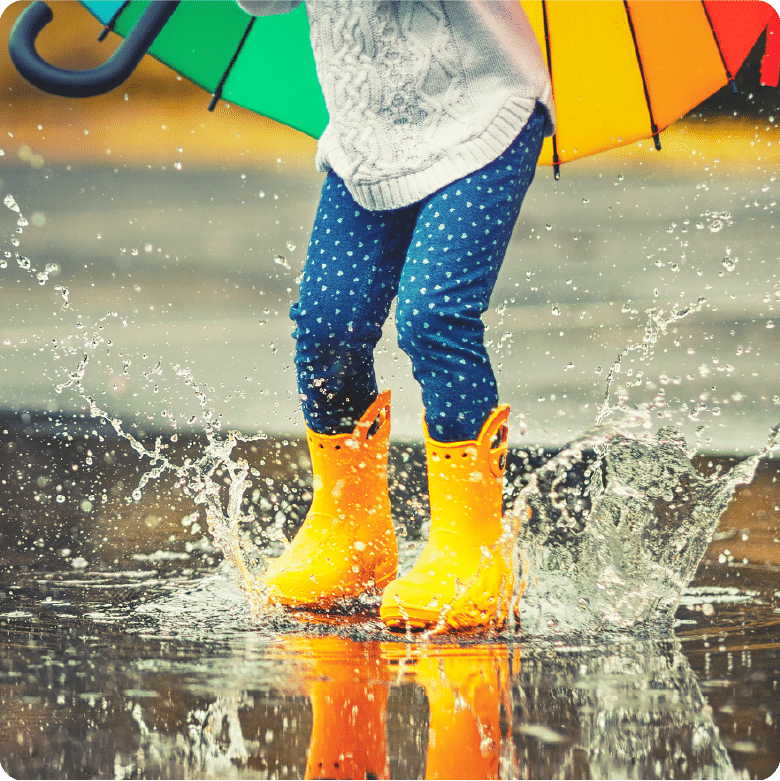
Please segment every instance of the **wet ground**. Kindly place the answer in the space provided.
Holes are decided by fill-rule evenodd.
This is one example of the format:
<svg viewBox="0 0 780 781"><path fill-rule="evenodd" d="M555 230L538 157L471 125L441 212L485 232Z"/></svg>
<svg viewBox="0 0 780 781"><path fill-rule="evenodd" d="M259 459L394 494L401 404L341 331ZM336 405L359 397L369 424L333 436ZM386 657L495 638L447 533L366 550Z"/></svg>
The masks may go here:
<svg viewBox="0 0 780 781"><path fill-rule="evenodd" d="M675 615L674 627L577 635L552 632L534 636L522 630L434 639L393 634L383 629L373 603L344 616L278 613L253 618L220 555L204 538L202 514L171 478L150 483L139 502L130 496L146 467L105 422L16 413L2 418L0 598L0 742L3 768L14 778L296 778L321 774L331 777L764 778L780 764L780 546L778 542L778 461L763 462L750 486L740 487ZM239 454L259 470L258 490L247 493L244 511L254 510L258 523L243 526L247 537L281 522L291 534L311 497L303 442L271 438L244 446ZM419 445L393 447L391 477L394 512L405 549L415 549L425 511L422 460ZM508 467L516 492L551 453L514 451ZM203 437L165 438L170 458L183 459L203 450ZM696 465L705 473L732 465L728 459L701 456ZM584 467L572 471L571 485L582 479Z"/></svg>
<svg viewBox="0 0 780 781"><path fill-rule="evenodd" d="M258 518L241 526L249 551L260 532L291 536L311 498L307 456L299 437L287 310L294 296L320 179L274 172L212 172L7 166L2 172L2 196L13 195L20 211L4 211L6 266L0 270L0 394L0 763L15 778L362 777L765 778L780 764L780 498L778 461L766 459L720 520L701 565L675 613L673 625L586 635L526 628L446 639L391 635L378 622L374 602L345 616L267 614L258 622L208 537L202 511L173 474L163 474L132 496L150 466L106 421L92 417L80 389L148 446L179 462L203 453L206 428L267 434L236 449L259 472L242 508ZM595 423L606 397L611 417L643 405L651 428L674 423L698 451L695 463L704 474L761 451L780 416L780 348L774 327L778 302L776 176L758 165L755 170L672 175L637 169L565 176L557 185L542 171L528 197L487 320L503 397L513 408L511 479L515 494L553 452ZM391 489L404 562L419 550L427 512L419 430L419 397L390 325L379 354L379 372L394 394ZM583 483L587 460L567 477L574 487Z"/></svg>
<svg viewBox="0 0 780 781"><path fill-rule="evenodd" d="M104 408L124 418L186 427L200 409L171 367L191 367L196 384L213 390L208 399L225 427L286 435L299 429L289 318L321 182L319 174L288 174L281 170L207 172L53 167L37 170L9 166L2 171L3 193L12 193L29 225L21 229L19 250L38 270L57 265L45 286L10 258L0 291L5 320L1 331L3 407L70 411L84 407L77 394L55 392L87 353L87 390ZM610 366L631 345L611 391L628 405L654 404L660 395L669 417L687 436L708 449L728 453L756 453L780 415L780 345L775 327L780 289L776 268L778 219L776 170L758 164L754 170L692 167L678 175L632 166L580 173L573 165L556 185L549 170L541 169L526 199L486 320L502 398L512 405L510 443L560 446L593 423L605 395ZM380 380L394 395L393 435L412 440L420 437L420 398L406 357L397 347L391 318L377 356ZM11 236L17 214L7 211L4 225ZM68 289L70 306L66 311L57 285ZM675 312L698 310L674 323Z"/></svg>

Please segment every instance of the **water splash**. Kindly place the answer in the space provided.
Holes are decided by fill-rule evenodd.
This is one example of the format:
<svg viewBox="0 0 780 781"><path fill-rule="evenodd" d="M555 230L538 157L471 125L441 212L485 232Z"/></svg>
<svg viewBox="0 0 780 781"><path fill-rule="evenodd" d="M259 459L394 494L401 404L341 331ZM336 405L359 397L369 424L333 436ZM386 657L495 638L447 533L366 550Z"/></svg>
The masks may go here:
<svg viewBox="0 0 780 781"><path fill-rule="evenodd" d="M615 414L632 414L631 410L622 403L622 394L618 392L618 400L614 403L610 403L614 382L621 370L623 360L628 354L636 351L640 352L640 361L645 365L653 358L656 344L668 332L669 327L694 313L699 312L708 303L705 298L701 297L694 303L689 304L681 309L674 308L669 314L662 309L653 308L646 310L647 319L643 336L641 342L630 343L619 353L607 376L604 400L599 410L596 421L597 425L604 423L607 419ZM625 313L639 314L627 305L621 310ZM641 382L641 373L637 378L636 383Z"/></svg>
<svg viewBox="0 0 780 781"><path fill-rule="evenodd" d="M685 586L691 581L721 517L739 485L750 483L760 460L777 448L780 425L775 427L761 452L734 466L727 474L704 478L690 461L695 452L673 426L666 426L651 436L653 403L629 408L623 388L613 394L613 384L620 372L623 357L638 351L641 364L651 361L657 344L675 323L702 309L708 302L700 297L696 302L667 313L660 309L649 309L642 341L628 344L617 357L607 376L605 395L593 430L584 433L534 473L514 504L513 514L522 516L527 506L533 513L519 542L525 570L531 572L526 593L518 605L523 630L539 634L554 632L589 632L654 624L669 626Z"/></svg>
<svg viewBox="0 0 780 781"><path fill-rule="evenodd" d="M32 260L19 252L4 251L4 258L0 263L0 268L7 268L7 261L14 255L19 268L29 273L36 278L40 285L45 285L52 276L58 276L60 272L60 264L48 263L42 271L32 266ZM4 205L11 211L19 215L16 222L16 233L21 235L30 223L21 211L21 208L13 195L8 193L3 200ZM62 309L68 308L68 290L63 286L59 285L54 288L60 293L63 300ZM20 240L15 237L10 241L14 247L20 247Z"/></svg>
<svg viewBox="0 0 780 781"><path fill-rule="evenodd" d="M176 373L194 393L201 407L201 420L207 441L198 458L185 458L181 464L168 457L162 437L158 436L151 448L126 429L123 421L101 408L84 385L90 355L84 355L74 371L70 373L67 382L57 386L57 393L71 387L87 403L91 417L106 421L148 466L131 493L129 501L140 502L146 487L166 473L174 475L182 491L204 512L212 542L224 555L232 571L237 584L245 596L249 605L256 614L263 613L267 605L261 581L246 563L250 560L264 561L264 555L254 544L244 539L239 531L242 524L256 522L253 513L242 509L245 494L252 486L251 478L261 476L245 459L232 459L232 453L239 442L248 443L266 440L265 434L245 435L230 430L226 436L219 436L220 424L218 416L209 408L206 393L195 383L190 370L175 366Z"/></svg>
<svg viewBox="0 0 780 781"><path fill-rule="evenodd" d="M751 480L759 460L777 446L777 428L763 452L735 467L727 475L706 479L695 471L683 439L669 426L653 437L648 433L651 423L650 408L631 409L620 391L612 402L613 386L625 355L638 350L642 363L652 359L656 345L674 323L702 309L705 299L667 313L660 309L649 309L642 341L624 347L610 370L596 428L577 439L534 474L515 505L514 512L524 518L526 506L534 512L518 543L530 577L528 589L518 606L523 632L590 631L612 626L622 628L670 619L684 589L693 576L719 518L738 486ZM78 364L55 389L59 393L71 388L87 402L91 416L106 420L149 466L132 492L131 501L140 501L146 486L166 473L175 475L182 490L204 511L212 542L223 552L252 611L260 616L266 609L262 583L248 562L264 564L266 551L241 537L240 527L255 522L253 514L243 509L245 495L260 472L232 454L237 444L265 439L265 435L245 436L233 431L222 437L219 416L210 408L207 393L196 383L190 370L174 365L176 376L195 394L207 442L199 456L177 464L167 455L160 438L150 448L124 428L123 422L102 408L90 394L84 382L92 351L104 342L101 322L120 315L110 311L93 326L78 322L72 344L58 346L71 355L82 353ZM43 285L57 268L53 265L38 273L28 260L25 267ZM4 204L23 218L17 202L9 195ZM588 463L582 481L571 480L581 464ZM163 372L160 363L144 375L148 379ZM57 287L65 307L69 306L67 288ZM280 255L275 261L282 266L287 261Z"/></svg>
<svg viewBox="0 0 780 781"><path fill-rule="evenodd" d="M531 572L527 589L518 605L523 630L533 634L594 632L641 626L669 627L684 590L693 578L719 520L739 485L750 483L760 460L777 449L780 425L775 427L762 451L736 465L724 475L702 476L690 460L685 441L673 427L664 427L654 436L630 431L630 422L623 419L598 428L569 445L563 452L537 470L516 500L514 514L529 506L533 514L519 542ZM577 463L582 480L572 487L570 478ZM585 470L581 467L590 453Z"/></svg>

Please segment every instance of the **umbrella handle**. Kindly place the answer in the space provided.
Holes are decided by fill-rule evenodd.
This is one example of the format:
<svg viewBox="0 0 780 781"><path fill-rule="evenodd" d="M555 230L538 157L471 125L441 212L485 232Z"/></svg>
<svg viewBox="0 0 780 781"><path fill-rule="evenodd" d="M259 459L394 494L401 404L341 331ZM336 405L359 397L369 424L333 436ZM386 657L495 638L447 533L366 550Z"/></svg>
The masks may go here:
<svg viewBox="0 0 780 781"><path fill-rule="evenodd" d="M178 5L180 0L158 0L150 4L126 38L106 62L93 69L78 71L63 69L52 65L41 58L35 47L36 38L41 31L53 18L53 11L41 0L36 0L18 18L12 29L9 40L9 53L16 68L31 84L47 92L66 97L89 97L105 93L120 85L130 76Z"/></svg>

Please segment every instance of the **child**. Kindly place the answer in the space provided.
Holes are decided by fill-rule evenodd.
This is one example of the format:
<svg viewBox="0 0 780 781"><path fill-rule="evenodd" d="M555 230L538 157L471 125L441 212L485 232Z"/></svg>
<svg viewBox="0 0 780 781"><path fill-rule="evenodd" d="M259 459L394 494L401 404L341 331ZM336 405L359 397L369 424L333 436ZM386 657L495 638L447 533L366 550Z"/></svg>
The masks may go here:
<svg viewBox="0 0 780 781"><path fill-rule="evenodd" d="M451 629L504 624L514 588L510 535L502 531L501 504L509 407L499 406L496 383L483 342L482 314L487 307L523 198L533 178L543 137L552 133L554 114L550 82L540 49L519 2L445 0L437 2L336 0L306 2L315 61L330 120L318 144L316 166L327 174L311 238L298 301L293 307L298 384L314 471L314 499L305 522L287 550L269 566L264 579L270 598L281 605L325 607L373 588L383 592L380 617L388 627ZM394 297L399 344L409 357L421 388L432 522L429 541L411 573L396 581L397 546L390 514L387 479L391 394L377 391L372 355ZM244 9L255 15L287 12L301 2L238 0Z"/></svg>

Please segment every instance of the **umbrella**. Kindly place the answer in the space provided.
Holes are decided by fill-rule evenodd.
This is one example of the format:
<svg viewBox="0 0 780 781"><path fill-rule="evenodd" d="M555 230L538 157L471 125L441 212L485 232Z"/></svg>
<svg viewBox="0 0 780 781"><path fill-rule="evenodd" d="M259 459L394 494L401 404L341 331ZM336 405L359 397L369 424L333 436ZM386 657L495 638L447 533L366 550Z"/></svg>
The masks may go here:
<svg viewBox="0 0 780 781"><path fill-rule="evenodd" d="M108 62L91 71L70 71L55 67L42 60L34 48L35 39L42 28L52 20L53 14L46 4L37 0L22 13L11 32L9 49L14 66L34 85L46 91L70 97L88 97L109 91L123 82L147 51L159 60L212 94L211 110L219 99L225 99L317 138L327 125L327 112L316 74L304 6L288 14L258 18L250 17L234 2L212 2L205 0L137 2L90 1L81 3L105 26L101 40L110 28L126 39Z"/></svg>
<svg viewBox="0 0 780 781"><path fill-rule="evenodd" d="M546 55L552 81L557 118L557 133L544 144L542 162L554 165L653 136L656 148L661 149L658 133L728 83L735 89L734 76L763 31L767 30L766 52L762 69L762 83L777 87L780 64L780 19L770 4L748 0L625 0L592 0L585 2L561 0L523 0L523 5Z"/></svg>
<svg viewBox="0 0 780 781"><path fill-rule="evenodd" d="M762 83L777 87L780 68L780 19L770 4L756 0L521 0L547 61L552 81L557 117L557 133L544 143L540 163L554 165L557 178L560 163L651 137L660 149L659 132L729 82L734 88L734 76L765 29L766 51L762 68ZM39 0L23 13L11 33L11 55L16 66L33 84L58 94L85 96L110 90L128 76L147 49L152 55L213 94L210 110L221 97L318 138L327 123L327 113L316 76L304 6L284 15L250 18L234 3L194 1L118 2L87 0L83 3L108 28L127 38L112 59L92 72L65 71L45 63L34 50L35 36L53 17L47 6Z"/></svg>

